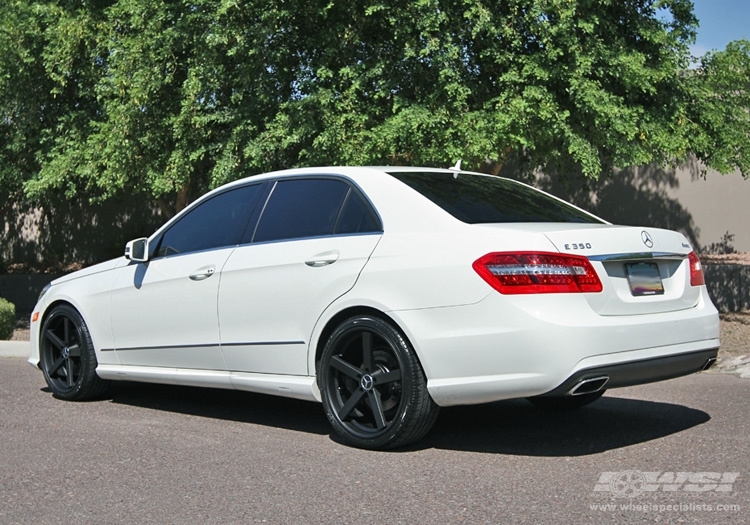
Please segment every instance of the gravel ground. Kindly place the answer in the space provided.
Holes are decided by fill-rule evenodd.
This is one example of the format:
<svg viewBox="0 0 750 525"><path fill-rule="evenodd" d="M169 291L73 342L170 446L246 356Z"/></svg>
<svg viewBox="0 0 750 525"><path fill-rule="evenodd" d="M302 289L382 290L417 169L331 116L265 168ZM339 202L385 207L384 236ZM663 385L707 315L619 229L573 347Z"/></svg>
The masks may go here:
<svg viewBox="0 0 750 525"><path fill-rule="evenodd" d="M743 377L750 377L750 311L734 313L727 313L721 314L721 347L717 363L711 370L722 372L739 373Z"/></svg>
<svg viewBox="0 0 750 525"><path fill-rule="evenodd" d="M13 334L10 340L13 341L28 341L30 337L29 323L29 319L25 317L20 317L22 318L17 318L16 323Z"/></svg>

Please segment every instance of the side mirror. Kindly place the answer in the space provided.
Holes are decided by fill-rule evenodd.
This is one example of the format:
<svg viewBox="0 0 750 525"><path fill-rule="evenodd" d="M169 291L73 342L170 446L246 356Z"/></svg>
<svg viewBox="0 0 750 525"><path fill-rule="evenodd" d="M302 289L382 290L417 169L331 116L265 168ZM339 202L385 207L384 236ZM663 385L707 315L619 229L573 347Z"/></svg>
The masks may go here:
<svg viewBox="0 0 750 525"><path fill-rule="evenodd" d="M125 257L131 261L140 262L148 262L149 243L147 238L140 238L127 242L125 249Z"/></svg>

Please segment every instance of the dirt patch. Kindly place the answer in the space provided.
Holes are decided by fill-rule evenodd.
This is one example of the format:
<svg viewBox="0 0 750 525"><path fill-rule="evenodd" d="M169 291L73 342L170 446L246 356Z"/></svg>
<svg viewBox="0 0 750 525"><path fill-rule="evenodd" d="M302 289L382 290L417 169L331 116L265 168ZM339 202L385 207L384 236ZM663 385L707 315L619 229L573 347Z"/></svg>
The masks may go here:
<svg viewBox="0 0 750 525"><path fill-rule="evenodd" d="M723 372L737 372L744 376L750 368L750 312L744 312L724 313L720 314L721 322L721 346L717 363L711 370Z"/></svg>
<svg viewBox="0 0 750 525"><path fill-rule="evenodd" d="M29 319L25 317L21 318L17 318L13 334L10 340L13 341L29 341L30 337L29 323Z"/></svg>
<svg viewBox="0 0 750 525"><path fill-rule="evenodd" d="M14 329L13 335L10 340L13 341L30 341L30 329Z"/></svg>

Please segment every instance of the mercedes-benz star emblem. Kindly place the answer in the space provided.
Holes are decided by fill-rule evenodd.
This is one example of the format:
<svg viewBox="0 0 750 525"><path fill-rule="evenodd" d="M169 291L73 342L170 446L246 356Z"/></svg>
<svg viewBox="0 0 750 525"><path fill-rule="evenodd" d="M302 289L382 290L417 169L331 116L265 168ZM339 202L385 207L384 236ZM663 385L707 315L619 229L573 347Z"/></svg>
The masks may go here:
<svg viewBox="0 0 750 525"><path fill-rule="evenodd" d="M646 230L642 231L641 236L642 240L646 247L651 248L652 248L654 244L653 240L651 236Z"/></svg>
<svg viewBox="0 0 750 525"><path fill-rule="evenodd" d="M374 380L373 378L370 374L366 374L362 376L360 383L361 388L365 391L371 391L374 385Z"/></svg>

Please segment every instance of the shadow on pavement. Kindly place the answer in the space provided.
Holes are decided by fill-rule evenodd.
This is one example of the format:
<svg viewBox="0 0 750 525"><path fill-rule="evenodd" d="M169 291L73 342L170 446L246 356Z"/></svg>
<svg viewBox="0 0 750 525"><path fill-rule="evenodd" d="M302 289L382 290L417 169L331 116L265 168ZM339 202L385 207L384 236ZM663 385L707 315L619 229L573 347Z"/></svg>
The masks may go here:
<svg viewBox="0 0 750 525"><path fill-rule="evenodd" d="M605 396L593 404L578 410L560 412L540 410L524 400L511 400L482 405L444 408L431 432L419 442L399 451L406 452L430 448L527 456L550 457L589 455L646 442L680 432L710 421L710 416L705 412L680 405ZM237 391L135 383L114 384L110 397L112 402L165 411L287 429L319 435L332 434L320 404L303 401Z"/></svg>
<svg viewBox="0 0 750 525"><path fill-rule="evenodd" d="M680 432L709 421L711 416L702 411L675 404L610 397L605 396L591 405L573 411L545 411L533 406L525 400L512 400L483 405L463 407L450 407L442 410L439 420L429 435L418 447L545 457L578 456L593 454L646 442Z"/></svg>
<svg viewBox="0 0 750 525"><path fill-rule="evenodd" d="M197 416L287 429L314 434L329 434L331 430L320 404L287 398L229 390L139 383L119 382L112 385L108 398L115 403Z"/></svg>

